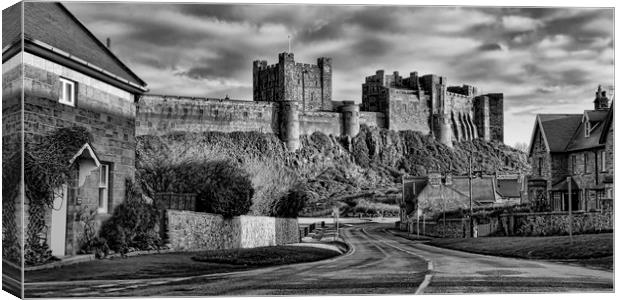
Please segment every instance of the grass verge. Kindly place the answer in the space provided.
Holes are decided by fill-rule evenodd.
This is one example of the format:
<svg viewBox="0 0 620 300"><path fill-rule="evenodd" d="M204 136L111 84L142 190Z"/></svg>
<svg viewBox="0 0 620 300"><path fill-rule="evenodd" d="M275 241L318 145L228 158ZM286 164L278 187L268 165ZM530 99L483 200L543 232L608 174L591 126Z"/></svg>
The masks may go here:
<svg viewBox="0 0 620 300"><path fill-rule="evenodd" d="M229 257L228 261L222 258L234 254L237 250L207 251L201 252L183 252L137 256L125 258L108 259L91 261L64 266L59 268L30 271L25 273L25 282L65 281L86 280L107 280L142 279L193 276L246 270L269 266L320 260L338 255L337 251L300 246L275 246L249 249L241 249L240 254L243 259L236 262ZM213 257L217 252L222 259L209 261L205 260L199 261L192 258Z"/></svg>
<svg viewBox="0 0 620 300"><path fill-rule="evenodd" d="M320 248L300 246L277 246L273 247L262 247L249 249L229 250L219 250L203 252L191 258L197 261L204 262L235 265L260 266L268 266L315 261L332 257L339 254L334 251Z"/></svg>
<svg viewBox="0 0 620 300"><path fill-rule="evenodd" d="M574 235L572 245L569 236L531 237L493 237L469 238L465 239L457 238L433 239L428 243L435 246L475 253L520 258L553 260L561 262L569 262L585 266L613 270L613 233L604 233L602 234L594 234Z"/></svg>

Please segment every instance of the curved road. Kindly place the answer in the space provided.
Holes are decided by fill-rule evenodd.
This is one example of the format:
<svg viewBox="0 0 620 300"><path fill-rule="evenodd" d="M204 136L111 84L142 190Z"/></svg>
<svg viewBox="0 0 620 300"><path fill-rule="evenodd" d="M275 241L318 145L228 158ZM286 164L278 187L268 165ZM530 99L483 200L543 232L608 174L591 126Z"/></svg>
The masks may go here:
<svg viewBox="0 0 620 300"><path fill-rule="evenodd" d="M215 274L182 278L166 278L160 279L62 282L26 283L26 297L61 297L162 296L237 295L310 295L333 294L380 294L518 292L599 291L613 291L613 273L554 263L478 255L433 247L392 235L385 231L386 225L374 224L362 224L343 228L342 235L353 247L347 254L330 260L223 274Z"/></svg>

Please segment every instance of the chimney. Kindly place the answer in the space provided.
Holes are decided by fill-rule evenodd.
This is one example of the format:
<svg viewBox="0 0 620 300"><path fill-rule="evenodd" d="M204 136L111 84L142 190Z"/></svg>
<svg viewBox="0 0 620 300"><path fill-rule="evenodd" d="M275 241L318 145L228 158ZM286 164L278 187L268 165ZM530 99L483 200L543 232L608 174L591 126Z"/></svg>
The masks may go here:
<svg viewBox="0 0 620 300"><path fill-rule="evenodd" d="M107 37L106 40L106 47L109 49L111 49L111 41L110 37Z"/></svg>

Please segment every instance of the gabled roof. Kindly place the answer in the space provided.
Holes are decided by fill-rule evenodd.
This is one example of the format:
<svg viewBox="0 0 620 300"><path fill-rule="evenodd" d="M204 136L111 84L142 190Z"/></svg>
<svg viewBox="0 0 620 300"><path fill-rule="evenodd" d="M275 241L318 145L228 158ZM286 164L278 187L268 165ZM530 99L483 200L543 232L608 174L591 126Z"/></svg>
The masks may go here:
<svg viewBox="0 0 620 300"><path fill-rule="evenodd" d="M72 14L61 3L47 2L24 2L24 11L23 22L25 46L36 46L39 51L50 52L54 55L69 59L88 68L96 70L100 73L121 82L126 81L133 84L140 89L145 90L146 83L135 74L100 41ZM3 13L3 54L11 43L19 42L21 33L20 26L4 26L9 24L13 25L21 23L20 13L16 13L13 10L6 14Z"/></svg>
<svg viewBox="0 0 620 300"><path fill-rule="evenodd" d="M567 144L566 152L576 151L598 147L602 146L599 141L602 131L603 133L603 128L602 124L599 124L591 130L588 137L585 136L585 123L582 122L575 132L568 145ZM605 115L607 114L607 111L604 111Z"/></svg>
<svg viewBox="0 0 620 300"><path fill-rule="evenodd" d="M19 41L21 38L21 3L16 3L2 11L2 47L3 49L14 43Z"/></svg>
<svg viewBox="0 0 620 300"><path fill-rule="evenodd" d="M92 159L97 167L100 167L101 165L100 161L96 153L93 149L91 145L89 143L85 143L76 153L69 161L70 164L73 164L78 158L81 159Z"/></svg>
<svg viewBox="0 0 620 300"><path fill-rule="evenodd" d="M591 122L599 122L604 121L607 115L607 110L585 110L584 113L585 117Z"/></svg>
<svg viewBox="0 0 620 300"><path fill-rule="evenodd" d="M537 130L540 130L544 141L550 152L564 152L567 146L581 122L583 115L581 114L537 114L536 121L530 145L529 153L531 154L532 149L535 136Z"/></svg>

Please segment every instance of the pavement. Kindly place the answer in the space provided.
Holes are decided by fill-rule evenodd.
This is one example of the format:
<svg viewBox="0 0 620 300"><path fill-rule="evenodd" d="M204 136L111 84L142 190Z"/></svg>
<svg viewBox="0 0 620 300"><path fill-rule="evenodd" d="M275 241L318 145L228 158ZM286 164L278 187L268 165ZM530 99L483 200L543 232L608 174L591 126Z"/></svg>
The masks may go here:
<svg viewBox="0 0 620 300"><path fill-rule="evenodd" d="M434 247L393 235L386 231L390 224L367 223L343 226L339 236L351 246L346 253L337 257L322 261L227 273L175 278L124 280L55 282L25 283L26 297L94 297L135 296L197 296L216 295L220 296L277 295L397 294L487 293L574 292L613 291L613 273L556 263L480 255Z"/></svg>

